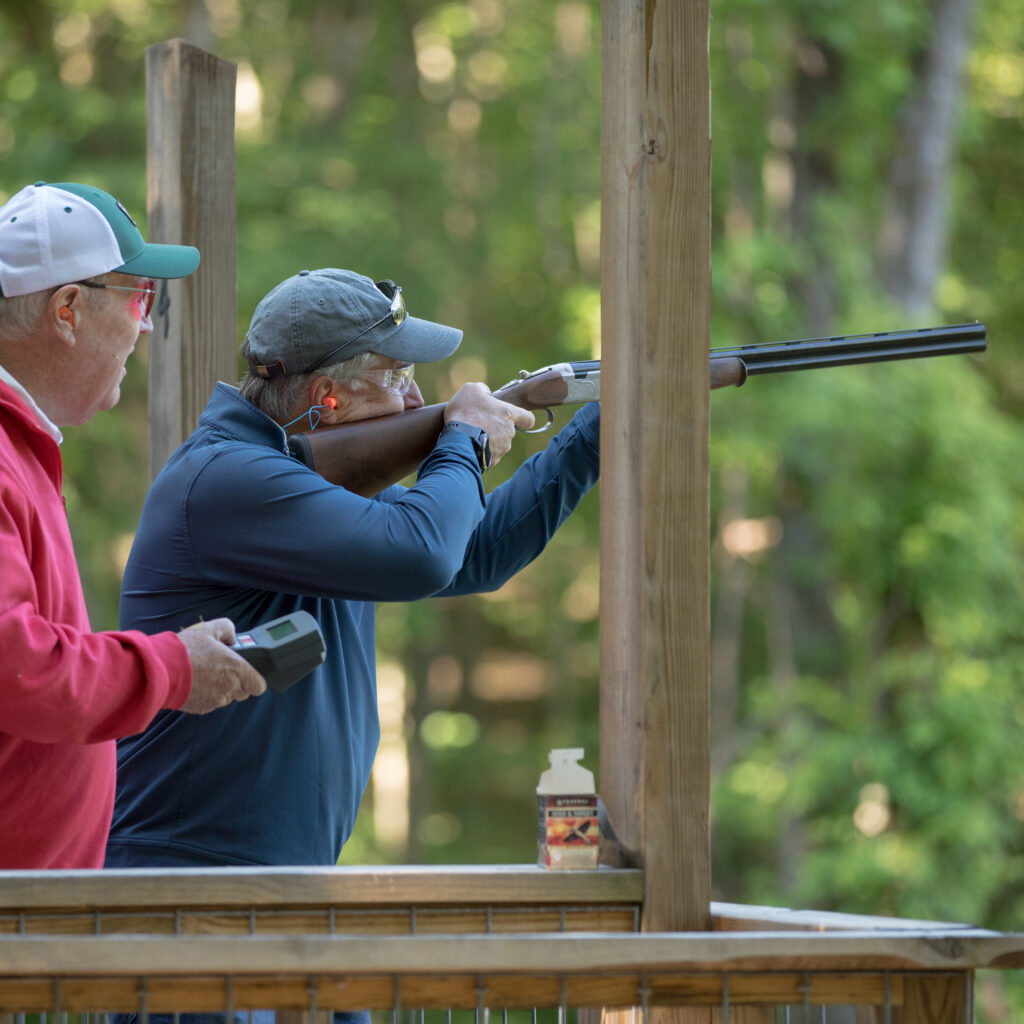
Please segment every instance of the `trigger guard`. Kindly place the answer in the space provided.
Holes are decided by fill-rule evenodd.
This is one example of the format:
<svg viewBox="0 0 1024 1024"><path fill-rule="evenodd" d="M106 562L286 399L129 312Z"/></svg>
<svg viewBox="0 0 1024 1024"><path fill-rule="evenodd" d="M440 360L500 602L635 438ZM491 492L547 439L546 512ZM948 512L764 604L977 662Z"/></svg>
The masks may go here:
<svg viewBox="0 0 1024 1024"><path fill-rule="evenodd" d="M547 422L542 426L533 428L529 430L524 430L520 428L516 427L516 431L525 434L535 434L547 431L552 425L554 418L551 409L545 409L547 416Z"/></svg>

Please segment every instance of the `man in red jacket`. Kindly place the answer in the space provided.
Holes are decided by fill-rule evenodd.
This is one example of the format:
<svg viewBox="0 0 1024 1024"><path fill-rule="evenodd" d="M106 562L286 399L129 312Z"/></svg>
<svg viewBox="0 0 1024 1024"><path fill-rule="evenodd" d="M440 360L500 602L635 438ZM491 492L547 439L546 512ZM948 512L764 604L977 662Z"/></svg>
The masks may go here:
<svg viewBox="0 0 1024 1024"><path fill-rule="evenodd" d="M156 279L185 277L198 267L199 252L191 247L147 244L123 205L106 193L83 184L37 184L23 189L0 208L0 868L101 868L115 789L115 739L141 732L162 708L204 713L264 692L265 680L228 646L236 638L232 621L221 618L177 633L91 632L61 492L60 427L81 424L118 402L126 361L141 334L153 331L150 316Z"/></svg>

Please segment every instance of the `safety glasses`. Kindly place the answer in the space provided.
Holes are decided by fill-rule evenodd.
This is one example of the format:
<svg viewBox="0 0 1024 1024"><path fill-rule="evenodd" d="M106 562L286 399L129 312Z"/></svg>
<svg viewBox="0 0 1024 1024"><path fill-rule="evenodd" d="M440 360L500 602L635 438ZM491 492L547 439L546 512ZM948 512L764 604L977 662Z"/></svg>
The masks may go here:
<svg viewBox="0 0 1024 1024"><path fill-rule="evenodd" d="M82 286L97 289L122 290L136 293L140 311L140 318L148 317L152 309L156 293L155 280L148 279L136 286L120 286L103 283L84 281L73 282Z"/></svg>
<svg viewBox="0 0 1024 1024"><path fill-rule="evenodd" d="M340 352L391 318L396 326L404 322L407 316L407 312L402 294L401 286L390 280L383 280L375 284L378 290L387 298L391 300L388 312L357 335L347 340L304 369L301 373L309 373L324 365Z"/></svg>
<svg viewBox="0 0 1024 1024"><path fill-rule="evenodd" d="M410 389L414 378L414 363L400 368L393 368L364 371L358 374L359 378L376 384L384 390L402 396L406 395Z"/></svg>

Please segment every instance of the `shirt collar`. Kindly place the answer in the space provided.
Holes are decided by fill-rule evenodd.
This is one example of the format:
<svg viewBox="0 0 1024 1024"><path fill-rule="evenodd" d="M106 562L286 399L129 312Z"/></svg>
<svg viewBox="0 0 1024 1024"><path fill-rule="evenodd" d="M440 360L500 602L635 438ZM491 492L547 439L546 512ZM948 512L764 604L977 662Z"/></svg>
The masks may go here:
<svg viewBox="0 0 1024 1024"><path fill-rule="evenodd" d="M53 438L58 445L62 443L63 438L60 429L48 418L25 388L0 364L0 379L6 383L16 392L36 418L40 426L47 434Z"/></svg>

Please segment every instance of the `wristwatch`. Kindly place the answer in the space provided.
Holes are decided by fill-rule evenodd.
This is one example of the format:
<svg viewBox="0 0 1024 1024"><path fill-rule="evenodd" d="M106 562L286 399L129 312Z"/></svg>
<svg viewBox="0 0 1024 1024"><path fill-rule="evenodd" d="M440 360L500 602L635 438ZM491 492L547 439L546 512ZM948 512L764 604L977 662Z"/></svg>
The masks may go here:
<svg viewBox="0 0 1024 1024"><path fill-rule="evenodd" d="M452 431L463 433L470 437L477 456L481 472L485 471L491 463L491 456L488 433L483 429L460 421L450 420L444 426L442 434Z"/></svg>

